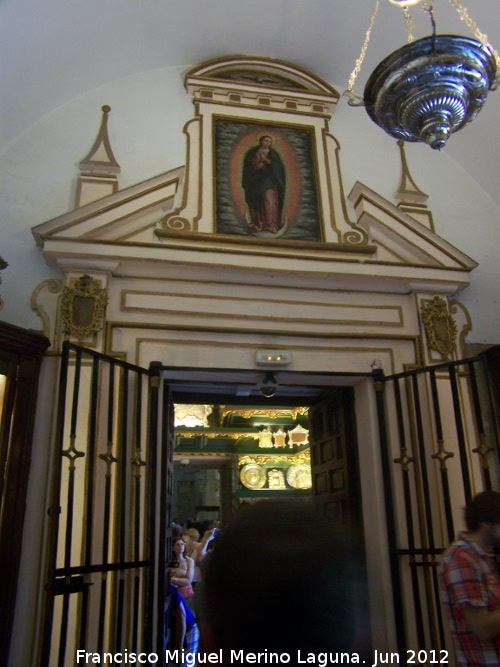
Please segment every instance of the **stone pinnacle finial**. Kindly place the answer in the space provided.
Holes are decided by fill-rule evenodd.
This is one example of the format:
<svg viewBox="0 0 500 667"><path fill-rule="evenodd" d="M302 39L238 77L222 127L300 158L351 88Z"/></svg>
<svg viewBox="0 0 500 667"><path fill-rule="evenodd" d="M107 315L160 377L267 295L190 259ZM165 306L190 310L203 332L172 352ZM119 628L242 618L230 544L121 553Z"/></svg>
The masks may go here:
<svg viewBox="0 0 500 667"><path fill-rule="evenodd" d="M108 116L111 110L110 105L103 105L101 123L97 137L89 153L79 164L80 171L75 196L75 209L114 193L118 190L118 180L117 175L122 171L113 154L108 135Z"/></svg>
<svg viewBox="0 0 500 667"><path fill-rule="evenodd" d="M402 166L402 176L396 195L399 200L404 203L422 203L428 199L428 195L418 188L410 173L407 162L404 147L404 141L398 139L397 143L400 149Z"/></svg>
<svg viewBox="0 0 500 667"><path fill-rule="evenodd" d="M110 105L102 105L102 113L101 125L95 142L87 156L80 162L79 167L82 172L91 172L97 174L107 175L120 173L120 167L113 154L110 143L108 133L108 116L111 110Z"/></svg>
<svg viewBox="0 0 500 667"><path fill-rule="evenodd" d="M415 183L410 173L407 162L404 147L404 141L398 139L397 143L400 149L402 168L402 174L399 186L395 196L400 200L397 206L400 209L423 225L434 231L434 226L432 213L427 207L426 202L428 195L421 190Z"/></svg>

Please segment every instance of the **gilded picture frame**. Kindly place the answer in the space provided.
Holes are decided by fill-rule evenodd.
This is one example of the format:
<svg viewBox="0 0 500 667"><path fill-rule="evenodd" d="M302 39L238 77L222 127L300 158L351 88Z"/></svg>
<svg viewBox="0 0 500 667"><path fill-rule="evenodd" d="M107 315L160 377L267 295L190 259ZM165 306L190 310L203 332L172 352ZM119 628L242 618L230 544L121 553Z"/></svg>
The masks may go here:
<svg viewBox="0 0 500 667"><path fill-rule="evenodd" d="M436 296L429 302L424 303L421 307L421 315L426 335L428 349L433 349L440 353L444 359L448 359L456 349L457 329L455 322L449 311L447 302L441 297Z"/></svg>
<svg viewBox="0 0 500 667"><path fill-rule="evenodd" d="M88 275L84 275L80 278L76 279L72 288L64 286L61 300L61 314L64 334L68 334L80 341L91 334L101 331L104 325L104 317L108 299L106 290L101 288L101 283Z"/></svg>

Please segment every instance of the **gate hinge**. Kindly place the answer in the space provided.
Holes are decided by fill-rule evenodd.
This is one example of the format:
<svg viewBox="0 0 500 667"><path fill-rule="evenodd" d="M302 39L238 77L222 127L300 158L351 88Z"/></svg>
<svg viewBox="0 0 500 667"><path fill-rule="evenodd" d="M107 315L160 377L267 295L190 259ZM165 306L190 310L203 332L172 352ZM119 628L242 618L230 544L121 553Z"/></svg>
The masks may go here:
<svg viewBox="0 0 500 667"><path fill-rule="evenodd" d="M54 515L61 514L61 506L56 506L58 507L49 507L47 510L47 512L48 516L52 516Z"/></svg>

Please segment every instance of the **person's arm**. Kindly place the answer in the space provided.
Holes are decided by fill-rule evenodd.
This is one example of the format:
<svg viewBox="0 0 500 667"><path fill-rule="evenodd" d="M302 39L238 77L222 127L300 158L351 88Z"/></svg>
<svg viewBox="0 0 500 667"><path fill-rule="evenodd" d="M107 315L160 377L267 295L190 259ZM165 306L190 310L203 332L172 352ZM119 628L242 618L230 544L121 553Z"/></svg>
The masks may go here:
<svg viewBox="0 0 500 667"><path fill-rule="evenodd" d="M473 633L481 640L490 640L500 635L500 608L490 612L488 608L490 597L489 586L494 586L496 591L500 590L495 576L487 585L484 579L482 569L478 567L477 559L471 555L469 551L464 549L458 549L452 561L444 565L442 571L443 583L446 588L452 605L461 608L463 614Z"/></svg>
<svg viewBox="0 0 500 667"><path fill-rule="evenodd" d="M214 537L214 532L216 529L215 527L205 532L197 550L197 564L203 559L206 554L208 545Z"/></svg>
<svg viewBox="0 0 500 667"><path fill-rule="evenodd" d="M190 557L192 558L196 566L198 564L199 558L199 553L201 545L200 543L196 543L193 547Z"/></svg>
<svg viewBox="0 0 500 667"><path fill-rule="evenodd" d="M500 635L500 609L490 612L486 607L478 607L468 606L463 611L464 615L474 634L481 640L492 640Z"/></svg>
<svg viewBox="0 0 500 667"><path fill-rule="evenodd" d="M187 564L187 571L185 577L175 577L171 579L171 583L179 587L185 587L189 586L192 582L194 574L194 562L192 558L188 557L186 558Z"/></svg>

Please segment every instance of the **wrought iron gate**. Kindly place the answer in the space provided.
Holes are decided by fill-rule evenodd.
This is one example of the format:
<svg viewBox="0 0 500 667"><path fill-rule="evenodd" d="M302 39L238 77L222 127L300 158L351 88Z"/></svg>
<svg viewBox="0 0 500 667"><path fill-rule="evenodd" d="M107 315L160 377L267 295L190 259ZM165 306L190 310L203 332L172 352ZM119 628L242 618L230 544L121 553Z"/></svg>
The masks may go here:
<svg viewBox="0 0 500 667"><path fill-rule="evenodd" d="M391 572L398 648L402 657L408 649L427 651L445 649L453 651L439 602L438 573L439 556L463 526L462 507L476 493L485 489L499 489L499 442L494 403L488 379L488 369L484 356L480 356L405 372L385 377L382 371L374 371L385 494Z"/></svg>
<svg viewBox="0 0 500 667"><path fill-rule="evenodd" d="M166 471L171 452L159 445L165 416L160 407L162 388L160 380L161 364L155 363L145 369L66 342L63 346L55 439L52 496L49 512L51 525L41 665L61 667L75 663L78 649L98 653L158 653L164 649L164 571L167 518L164 513Z"/></svg>

